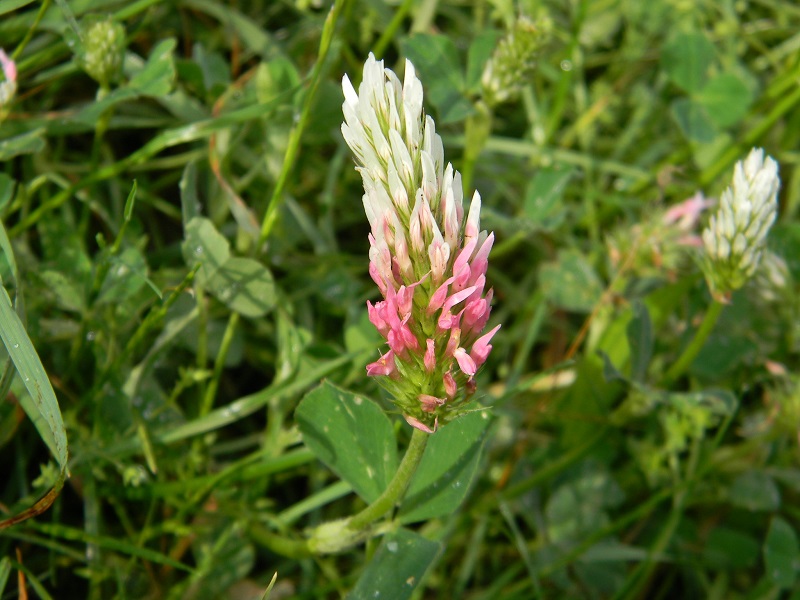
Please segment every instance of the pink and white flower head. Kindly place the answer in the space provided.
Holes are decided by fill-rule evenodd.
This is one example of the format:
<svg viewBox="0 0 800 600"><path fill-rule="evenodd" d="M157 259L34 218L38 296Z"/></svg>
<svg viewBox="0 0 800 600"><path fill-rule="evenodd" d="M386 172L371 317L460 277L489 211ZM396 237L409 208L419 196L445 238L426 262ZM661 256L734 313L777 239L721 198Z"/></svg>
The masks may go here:
<svg viewBox="0 0 800 600"><path fill-rule="evenodd" d="M357 92L346 74L343 79L344 96L342 134L355 156L364 186L363 205L370 224L370 274L384 298L374 305L368 303L369 317L391 349L366 370L394 395L394 399L409 424L429 433L456 417L475 390L474 376L492 350L489 342L500 326L481 336L490 316L492 290L485 291L488 258L495 236L480 230L481 197L476 191L465 215L461 175L449 163L445 164L443 146L432 119L423 112L423 88L411 62L406 60L404 81L371 54L364 65L362 81Z"/></svg>
<svg viewBox="0 0 800 600"><path fill-rule="evenodd" d="M702 233L704 249L704 269L711 292L715 297L724 300L734 291L742 287L755 273L766 250L767 235L778 214L778 194L780 183L778 163L760 148L753 148L745 159L736 163L731 184L721 195L718 209Z"/></svg>

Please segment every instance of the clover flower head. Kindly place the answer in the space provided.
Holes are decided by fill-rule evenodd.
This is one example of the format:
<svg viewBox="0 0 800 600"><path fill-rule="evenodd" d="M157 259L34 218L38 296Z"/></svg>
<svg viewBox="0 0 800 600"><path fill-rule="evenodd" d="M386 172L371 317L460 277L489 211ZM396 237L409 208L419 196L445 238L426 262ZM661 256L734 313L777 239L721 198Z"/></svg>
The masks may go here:
<svg viewBox="0 0 800 600"><path fill-rule="evenodd" d="M483 71L481 81L484 101L493 106L512 99L517 95L535 67L540 50L549 42L552 24L549 18L543 17L533 20L521 15L514 23L506 35L501 39Z"/></svg>
<svg viewBox="0 0 800 600"><path fill-rule="evenodd" d="M78 57L78 62L84 71L104 88L108 87L111 82L118 78L121 72L125 49L125 29L122 24L114 21L110 18L99 20L90 20L85 26L82 49Z"/></svg>
<svg viewBox="0 0 800 600"><path fill-rule="evenodd" d="M732 183L722 194L717 212L710 219L707 227L702 234L705 253L704 266L709 285L715 297L725 298L733 291L742 287L756 272L766 247L767 234L776 218L778 208L777 195L780 185L777 162L769 156L765 157L763 149L754 148L744 161L740 161L735 165Z"/></svg>
<svg viewBox="0 0 800 600"><path fill-rule="evenodd" d="M480 230L481 197L476 191L465 215L461 176L449 163L445 165L443 145L432 118L423 112L423 89L411 62L406 60L404 81L371 54L365 64L358 92L345 74L343 81L344 96L342 134L355 156L364 187L363 205L370 224L369 272L384 300L367 305L370 320L390 347L380 359L367 366L367 374L378 378L411 425L429 433L458 415L460 409L475 391L474 376L491 351L490 341L500 326L483 335L491 310L492 290L486 290L486 272L494 235Z"/></svg>

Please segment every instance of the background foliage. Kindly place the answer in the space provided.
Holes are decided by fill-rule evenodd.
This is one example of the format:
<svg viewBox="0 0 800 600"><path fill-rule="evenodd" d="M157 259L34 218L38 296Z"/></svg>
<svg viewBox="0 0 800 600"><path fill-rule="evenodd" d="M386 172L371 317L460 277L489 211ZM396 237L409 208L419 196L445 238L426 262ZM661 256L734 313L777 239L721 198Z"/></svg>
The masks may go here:
<svg viewBox="0 0 800 600"><path fill-rule="evenodd" d="M1 298L0 320L25 326L2 333L8 356L0 405L0 503L9 517L22 511L58 483L64 429L25 416L54 414L36 390L53 386L63 414L71 476L49 512L0 532L0 588L3 598L18 597L15 572L41 598L260 598L277 571L272 598L368 597L515 598L798 598L800 502L797 280L800 275L800 179L796 168L800 143L800 10L793 1L576 0L552 1L349 0L330 13L328 4L311 0L220 2L215 0L35 2L0 0L0 43L17 60L19 89L0 128L0 208L4 229L0 275L15 309ZM271 532L295 536L305 528L355 512L381 490L329 456L313 433L333 398L386 400L363 372L380 343L366 317L365 302L377 294L367 274L367 231L358 176L339 133L342 73L356 78L369 50L401 73L403 57L412 58L425 87L426 106L444 137L446 154L484 196L484 225L498 236L488 275L496 293L492 323L504 323L479 381L491 418L449 425L466 459L443 474L429 461L397 519L409 526L341 555L296 559L275 552ZM686 377L666 383L663 375L691 337L710 300L692 252L663 221L663 210L701 191L715 198L729 181L732 165L756 144L781 163L781 213L769 246L787 264L737 293ZM482 66L519 13L551 21L551 34L520 94L495 109L488 137L475 136ZM109 15L127 28L121 72L100 86L84 72L80 30ZM47 373L32 390L10 335L26 331ZM409 427L376 411L365 422L407 443ZM358 456L380 456L389 478L397 461L365 442ZM439 482L463 488L451 497L425 490ZM325 379L315 392L295 415L299 400ZM25 361L37 357L22 341Z"/></svg>

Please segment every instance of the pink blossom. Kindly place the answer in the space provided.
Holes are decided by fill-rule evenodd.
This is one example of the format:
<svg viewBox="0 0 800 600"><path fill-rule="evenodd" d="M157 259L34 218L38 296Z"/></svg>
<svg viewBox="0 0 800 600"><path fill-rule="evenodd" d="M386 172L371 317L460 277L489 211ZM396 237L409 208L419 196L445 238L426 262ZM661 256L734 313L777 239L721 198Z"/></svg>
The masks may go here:
<svg viewBox="0 0 800 600"><path fill-rule="evenodd" d="M454 353L454 357L457 361L461 371L470 377L474 376L477 371L477 366L472 357L468 354L464 348L458 347Z"/></svg>
<svg viewBox="0 0 800 600"><path fill-rule="evenodd" d="M443 313L448 312L457 304L463 301L469 297L475 290L475 285L457 292L448 297L444 304L442 308Z"/></svg>
<svg viewBox="0 0 800 600"><path fill-rule="evenodd" d="M441 284L441 285L434 293L431 297L427 309L427 314L431 315L441 308L446 300L450 284L453 282L454 278L450 277Z"/></svg>
<svg viewBox="0 0 800 600"><path fill-rule="evenodd" d="M478 240L475 238L468 242L458 255L453 265L454 279L454 287L456 291L463 289L469 279L471 272L469 265L469 261L475 249Z"/></svg>
<svg viewBox="0 0 800 600"><path fill-rule="evenodd" d="M428 413L433 413L439 407L445 404L446 400L442 398L435 397L428 394L420 394L418 399L422 407L422 410Z"/></svg>
<svg viewBox="0 0 800 600"><path fill-rule="evenodd" d="M435 433L438 427L438 416L435 420L433 429L429 427L419 420L409 415L404 415L405 419L409 425L422 431L430 434Z"/></svg>
<svg viewBox="0 0 800 600"><path fill-rule="evenodd" d="M461 329L455 327L450 330L450 333L445 350L445 357L453 357L456 349L460 346L461 338Z"/></svg>
<svg viewBox="0 0 800 600"><path fill-rule="evenodd" d="M443 384L447 397L452 400L456 395L458 391L457 384L450 371L448 370L443 376Z"/></svg>
<svg viewBox="0 0 800 600"><path fill-rule="evenodd" d="M424 357L424 362L425 368L428 373L432 373L434 371L436 358L435 357L435 343L433 339L429 338L426 341L426 351Z"/></svg>
<svg viewBox="0 0 800 600"><path fill-rule="evenodd" d="M464 311L462 318L462 325L465 331L471 331L483 316L485 312L489 310L489 306L485 298L479 298L469 302Z"/></svg>
<svg viewBox="0 0 800 600"><path fill-rule="evenodd" d="M484 363L492 349L492 345L489 342L500 328L502 325L498 325L482 336L475 341L470 352L470 356L478 367Z"/></svg>
<svg viewBox="0 0 800 600"><path fill-rule="evenodd" d="M394 395L393 399L410 425L430 433L459 414L458 410L476 391L474 376L491 351L490 341L497 328L480 338L491 312L492 289L485 291L489 255L495 234L480 230L481 196L476 190L466 213L461 175L444 158L442 139L436 132L434 121L423 113L423 88L408 60L403 82L371 54L364 67L362 81L357 90L346 75L343 80L344 97L342 135L354 154L364 186L363 204L370 226L369 273L381 292L382 300L367 303L369 318L391 349L366 369Z"/></svg>
<svg viewBox="0 0 800 600"><path fill-rule="evenodd" d="M493 296L493 290L490 289L484 297L486 308L483 313L472 325L470 332L473 333L479 333L483 330L487 323L491 314L491 303Z"/></svg>
<svg viewBox="0 0 800 600"><path fill-rule="evenodd" d="M375 305L368 301L367 302L368 314L370 322L373 324L382 336L386 337L390 329L390 327L382 317L381 314L381 308L384 303L380 302Z"/></svg>
<svg viewBox="0 0 800 600"><path fill-rule="evenodd" d="M472 272L475 279L486 273L488 266L488 256L494 243L494 233L490 233L476 253L472 261Z"/></svg>
<svg viewBox="0 0 800 600"><path fill-rule="evenodd" d="M367 365L366 369L369 376L391 376L397 374L393 352L389 351L380 358L379 360Z"/></svg>
<svg viewBox="0 0 800 600"><path fill-rule="evenodd" d="M706 209L714 206L717 203L712 199L706 199L702 192L698 191L695 195L669 208L663 217L664 224L669 225L677 223L679 229L683 231L690 231L694 228L698 221L702 212Z"/></svg>

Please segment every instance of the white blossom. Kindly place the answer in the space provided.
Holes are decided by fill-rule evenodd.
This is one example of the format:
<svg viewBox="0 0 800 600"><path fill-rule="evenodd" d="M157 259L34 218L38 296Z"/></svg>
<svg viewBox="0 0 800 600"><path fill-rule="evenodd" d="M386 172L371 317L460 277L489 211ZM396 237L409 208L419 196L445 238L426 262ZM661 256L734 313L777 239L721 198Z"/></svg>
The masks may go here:
<svg viewBox="0 0 800 600"><path fill-rule="evenodd" d="M713 292L719 296L724 296L741 287L755 273L765 249L767 235L777 216L778 206L777 195L780 185L777 162L769 156L765 157L763 149L754 148L745 160L737 162L731 186L722 193L718 210L710 219L707 227L702 234L705 251L705 271Z"/></svg>

